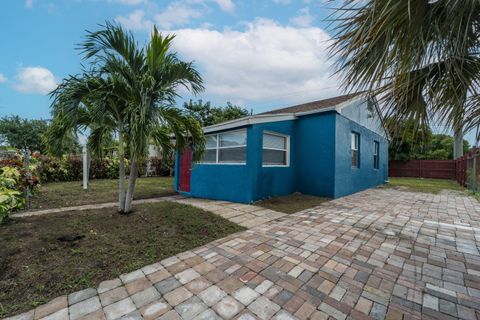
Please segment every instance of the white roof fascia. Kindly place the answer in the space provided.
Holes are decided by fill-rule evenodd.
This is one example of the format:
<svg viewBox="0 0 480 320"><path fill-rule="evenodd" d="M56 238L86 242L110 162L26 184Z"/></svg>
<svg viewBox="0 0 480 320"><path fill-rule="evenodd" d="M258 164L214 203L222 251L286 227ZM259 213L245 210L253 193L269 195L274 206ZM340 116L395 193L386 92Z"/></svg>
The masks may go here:
<svg viewBox="0 0 480 320"><path fill-rule="evenodd" d="M204 133L207 133L232 129L239 127L255 124L273 122L292 120L298 118L292 113L285 114L265 115L260 115L250 116L213 125L209 126L203 128Z"/></svg>
<svg viewBox="0 0 480 320"><path fill-rule="evenodd" d="M367 95L362 94L339 104L331 107L309 111L293 113L269 114L263 114L251 116L246 117L225 122L209 126L203 128L204 133L210 133L212 132L228 130L244 126L255 124L273 122L292 120L296 119L300 116L325 112L332 111L336 111L338 112L345 107L358 100L365 99L367 98Z"/></svg>

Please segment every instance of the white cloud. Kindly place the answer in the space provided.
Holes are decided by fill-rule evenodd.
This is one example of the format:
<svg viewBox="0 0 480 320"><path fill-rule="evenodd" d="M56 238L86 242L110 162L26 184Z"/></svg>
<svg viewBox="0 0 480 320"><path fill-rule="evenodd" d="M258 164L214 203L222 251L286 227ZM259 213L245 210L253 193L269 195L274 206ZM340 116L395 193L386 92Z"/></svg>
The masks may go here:
<svg viewBox="0 0 480 320"><path fill-rule="evenodd" d="M333 68L328 58L327 49L330 39L329 35L323 30L319 28L297 28L290 26L283 26L273 21L264 19L259 19L247 24L245 30L241 31L228 30L220 31L204 29L181 29L173 31L178 35L173 44L184 59L194 60L205 80L206 92L227 101L269 101L276 100L285 103L303 101L330 96L338 92L338 81L330 76Z"/></svg>
<svg viewBox="0 0 480 320"><path fill-rule="evenodd" d="M291 0L273 0L273 2L277 4L281 4L286 5L291 3L293 1Z"/></svg>
<svg viewBox="0 0 480 320"><path fill-rule="evenodd" d="M235 10L235 3L231 0L178 0L171 3L162 11L158 11L158 7L151 2L144 0L107 0L113 2L135 5L134 4L146 3L148 10L136 10L125 16L118 16L114 19L127 28L134 30L148 30L155 24L162 29L169 29L189 24L192 21L201 17L205 14L211 12L208 3L214 2L219 6L221 10L231 13Z"/></svg>
<svg viewBox="0 0 480 320"><path fill-rule="evenodd" d="M29 9L32 9L33 7L33 0L25 0L25 7Z"/></svg>
<svg viewBox="0 0 480 320"><path fill-rule="evenodd" d="M153 24L153 22L149 20L145 19L144 20L145 12L142 10L135 10L126 17L124 16L120 16L116 17L116 21L121 24L128 29L135 30L147 30L152 28Z"/></svg>
<svg viewBox="0 0 480 320"><path fill-rule="evenodd" d="M7 79L4 75L0 73L0 83L3 83L7 81Z"/></svg>
<svg viewBox="0 0 480 320"><path fill-rule="evenodd" d="M26 67L20 69L16 76L17 83L13 87L18 91L24 93L28 93L47 94L51 91L55 89L57 85L55 77L51 71L46 68L40 67Z"/></svg>
<svg viewBox="0 0 480 320"><path fill-rule="evenodd" d="M290 24L300 27L307 27L311 26L315 18L311 15L308 7L299 10L299 14L289 20Z"/></svg>
<svg viewBox="0 0 480 320"><path fill-rule="evenodd" d="M162 28L167 29L177 26L184 25L188 23L193 19L201 17L202 13L198 10L179 2L174 2L167 7L164 11L155 15L155 20L156 24Z"/></svg>
<svg viewBox="0 0 480 320"><path fill-rule="evenodd" d="M142 4L148 2L145 0L109 0L109 2L113 2L125 5L137 5Z"/></svg>
<svg viewBox="0 0 480 320"><path fill-rule="evenodd" d="M222 10L228 12L233 12L235 9L235 5L233 1L231 0L212 0L217 3Z"/></svg>

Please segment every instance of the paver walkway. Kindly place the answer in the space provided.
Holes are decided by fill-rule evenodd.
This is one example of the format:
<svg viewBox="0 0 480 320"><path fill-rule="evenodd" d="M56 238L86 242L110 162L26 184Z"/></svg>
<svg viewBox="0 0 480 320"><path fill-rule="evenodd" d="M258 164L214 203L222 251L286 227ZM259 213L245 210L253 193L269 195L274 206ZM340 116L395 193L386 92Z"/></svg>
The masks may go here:
<svg viewBox="0 0 480 320"><path fill-rule="evenodd" d="M179 203L188 204L206 210L210 211L221 216L226 219L245 227L249 228L277 219L286 215L286 214L263 208L259 206L240 204L224 201L218 201L202 199L187 198L179 195L148 199L135 200L134 204L150 203L166 201L170 201ZM119 204L115 202L108 203L57 208L38 210L16 213L11 216L17 218L45 215L47 214L65 212L71 212L87 210L109 208L115 207Z"/></svg>
<svg viewBox="0 0 480 320"><path fill-rule="evenodd" d="M32 319L169 319L352 319L476 319L480 317L480 204L474 199L463 196L413 193L384 189L374 189L325 203L316 208L290 215L210 243L194 250L185 252L112 280L101 283L98 287L62 296L15 319Z"/></svg>

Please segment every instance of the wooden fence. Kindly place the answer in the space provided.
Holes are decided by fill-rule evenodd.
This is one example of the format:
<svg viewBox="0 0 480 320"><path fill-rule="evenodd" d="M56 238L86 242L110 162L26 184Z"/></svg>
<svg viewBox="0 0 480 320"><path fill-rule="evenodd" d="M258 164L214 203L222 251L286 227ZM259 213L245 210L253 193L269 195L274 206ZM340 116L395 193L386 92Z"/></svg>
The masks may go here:
<svg viewBox="0 0 480 320"><path fill-rule="evenodd" d="M399 161L393 160L389 162L389 176L394 177L410 177L427 178L450 179L456 179L456 161L452 160L421 160Z"/></svg>
<svg viewBox="0 0 480 320"><path fill-rule="evenodd" d="M477 191L480 180L480 150L476 148L472 148L469 152L465 154L461 157L455 160L456 164L456 175L455 179L459 182L458 183L475 191Z"/></svg>
<svg viewBox="0 0 480 320"><path fill-rule="evenodd" d="M399 161L393 160L389 162L389 177L405 177L428 178L449 179L456 180L459 184L475 191L478 191L480 184L480 149L473 148L467 153L461 157L455 160L421 160Z"/></svg>

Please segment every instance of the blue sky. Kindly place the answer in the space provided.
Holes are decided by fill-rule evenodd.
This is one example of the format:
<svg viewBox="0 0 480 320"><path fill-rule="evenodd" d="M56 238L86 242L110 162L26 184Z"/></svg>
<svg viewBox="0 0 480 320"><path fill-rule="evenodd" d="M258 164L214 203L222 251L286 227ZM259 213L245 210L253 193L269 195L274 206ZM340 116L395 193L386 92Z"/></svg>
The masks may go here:
<svg viewBox="0 0 480 320"><path fill-rule="evenodd" d="M328 59L327 50L330 38L326 19L331 12L332 3L325 0L177 0L170 1L149 0L0 0L0 27L2 31L2 45L0 49L0 116L14 114L29 118L49 118L50 101L46 93L52 89L66 76L80 72L81 57L75 48L85 34L85 30L97 30L99 25L107 20L116 21L134 32L139 41L143 44L154 23L161 31L176 34L175 48L184 60L193 60L205 80L206 90L199 98L217 105L225 105L228 100L258 112L274 108L328 97L341 93L338 79L332 76L333 71L332 62ZM184 94L184 101L191 97Z"/></svg>
<svg viewBox="0 0 480 320"><path fill-rule="evenodd" d="M275 107L336 94L336 84L329 81L330 70L325 51L328 39L323 20L330 12L322 1L256 0L243 1L235 0L177 0L173 1L135 0L2 0L0 6L0 25L2 32L2 47L0 51L0 114L16 114L31 118L49 118L50 99L45 95L65 76L80 72L81 58L74 46L79 43L87 30L96 30L105 20L116 21L133 31L142 44L145 40L152 25L156 24L162 31L177 33L176 48L184 59L195 61L205 80L207 91L199 97L223 106L227 101L241 104L257 112Z"/></svg>

